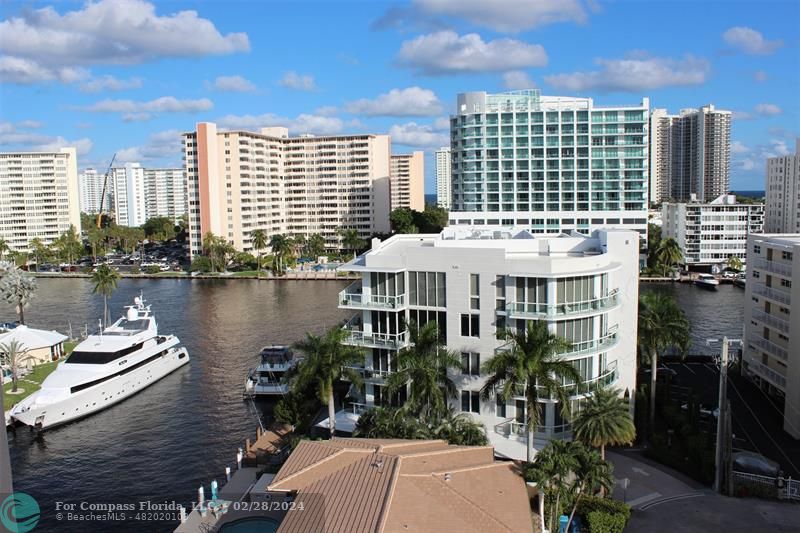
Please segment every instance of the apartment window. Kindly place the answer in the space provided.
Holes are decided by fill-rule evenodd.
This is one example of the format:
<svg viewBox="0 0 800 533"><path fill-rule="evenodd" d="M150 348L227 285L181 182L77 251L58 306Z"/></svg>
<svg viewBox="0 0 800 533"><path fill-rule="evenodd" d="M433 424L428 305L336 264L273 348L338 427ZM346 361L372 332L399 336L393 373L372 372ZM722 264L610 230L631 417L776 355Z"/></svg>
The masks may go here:
<svg viewBox="0 0 800 533"><path fill-rule="evenodd" d="M461 314L461 336L466 337L480 337L479 326L479 319L480 315L476 314Z"/></svg>
<svg viewBox="0 0 800 533"><path fill-rule="evenodd" d="M446 283L445 273L437 272L409 272L409 300L411 305L438 307L446 307Z"/></svg>
<svg viewBox="0 0 800 533"><path fill-rule="evenodd" d="M504 399L498 394L496 397L496 416L502 418L506 418L506 404Z"/></svg>
<svg viewBox="0 0 800 533"><path fill-rule="evenodd" d="M788 288L791 288L792 284L790 280L782 279L781 280L781 286Z"/></svg>
<svg viewBox="0 0 800 533"><path fill-rule="evenodd" d="M480 376L480 353L461 352L462 372L463 375L467 375Z"/></svg>
<svg viewBox="0 0 800 533"><path fill-rule="evenodd" d="M757 279L760 278L760 272L756 270L754 270L753 273L753 278Z"/></svg>
<svg viewBox="0 0 800 533"><path fill-rule="evenodd" d="M753 250L755 254L759 254L761 253L761 249L760 245L754 245L754 246Z"/></svg>
<svg viewBox="0 0 800 533"><path fill-rule="evenodd" d="M461 411L466 412L480 413L480 397L478 391L461 390Z"/></svg>
<svg viewBox="0 0 800 533"><path fill-rule="evenodd" d="M479 282L480 278L479 274L470 274L470 307L472 310L476 310L480 309L479 288Z"/></svg>
<svg viewBox="0 0 800 533"><path fill-rule="evenodd" d="M793 256L792 252L783 251L782 254L782 259L789 261L793 260Z"/></svg>

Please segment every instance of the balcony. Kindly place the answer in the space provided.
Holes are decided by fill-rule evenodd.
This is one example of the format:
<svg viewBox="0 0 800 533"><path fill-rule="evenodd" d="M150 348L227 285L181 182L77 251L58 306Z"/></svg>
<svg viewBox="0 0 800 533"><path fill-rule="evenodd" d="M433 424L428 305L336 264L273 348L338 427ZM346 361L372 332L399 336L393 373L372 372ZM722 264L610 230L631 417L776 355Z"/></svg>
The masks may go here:
<svg viewBox="0 0 800 533"><path fill-rule="evenodd" d="M363 292L362 281L356 281L339 293L339 307L349 309L370 309L397 310L405 307L405 295L390 296L370 294L366 296Z"/></svg>
<svg viewBox="0 0 800 533"><path fill-rule="evenodd" d="M790 331L789 322L777 316L769 314L762 310L758 309L753 309L752 316L753 319L759 321L768 326L775 328L788 335Z"/></svg>
<svg viewBox="0 0 800 533"><path fill-rule="evenodd" d="M389 333L364 332L357 316L342 327L348 334L344 341L345 344L362 347L394 349L401 349L409 344L409 336L407 330L395 334Z"/></svg>
<svg viewBox="0 0 800 533"><path fill-rule="evenodd" d="M757 269L766 271L775 274L790 278L792 275L792 265L768 260L761 258L755 258L753 261L753 267Z"/></svg>
<svg viewBox="0 0 800 533"><path fill-rule="evenodd" d="M346 366L344 367L358 372L362 376L365 382L372 383L378 383L383 384L391 372L390 371L364 367L365 366Z"/></svg>
<svg viewBox="0 0 800 533"><path fill-rule="evenodd" d="M537 319L546 318L555 319L574 315L587 314L609 310L618 306L618 291L616 288L606 296L589 300L559 304L534 303L518 302L509 302L506 306L506 311L509 317L515 319Z"/></svg>
<svg viewBox="0 0 800 533"><path fill-rule="evenodd" d="M751 373L755 374L771 383L775 386L785 391L786 385L786 378L774 370L750 357L746 357L745 362L747 366L747 371Z"/></svg>
<svg viewBox="0 0 800 533"><path fill-rule="evenodd" d="M753 289L753 293L773 300L777 302L789 305L791 304L791 297L789 293L772 287L768 287L762 283L755 283Z"/></svg>
<svg viewBox="0 0 800 533"><path fill-rule="evenodd" d="M561 355L568 356L597 352L612 348L618 343L618 326L613 324L609 329L607 334L597 339L574 343L565 351L561 352ZM510 349L511 342L508 342L495 349L495 353L499 353Z"/></svg>
<svg viewBox="0 0 800 533"><path fill-rule="evenodd" d="M749 343L768 353L785 361L788 361L788 350L761 336L756 333L751 333L751 338L749 339Z"/></svg>
<svg viewBox="0 0 800 533"><path fill-rule="evenodd" d="M494 426L494 432L507 438L513 438L527 443L527 431L525 423L512 418L504 421ZM571 425L567 423L556 426L547 426L541 425L536 427L537 431L534 434L534 441L542 440L543 444L555 436L567 440L571 439Z"/></svg>

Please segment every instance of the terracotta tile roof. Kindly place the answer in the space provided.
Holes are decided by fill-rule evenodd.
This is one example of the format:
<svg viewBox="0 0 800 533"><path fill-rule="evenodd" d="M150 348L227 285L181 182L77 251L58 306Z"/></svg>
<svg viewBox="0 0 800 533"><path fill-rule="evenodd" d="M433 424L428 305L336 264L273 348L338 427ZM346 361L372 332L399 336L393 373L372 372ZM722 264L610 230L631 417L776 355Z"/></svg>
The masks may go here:
<svg viewBox="0 0 800 533"><path fill-rule="evenodd" d="M525 483L511 463L494 463L492 447L451 446L442 441L412 441L377 439L336 439L332 441L303 441L278 474L268 489L299 491L296 502L304 502L303 511L297 507L288 513L279 529L281 533L322 532L331 533L445 530L463 532L532 532L533 526Z"/></svg>

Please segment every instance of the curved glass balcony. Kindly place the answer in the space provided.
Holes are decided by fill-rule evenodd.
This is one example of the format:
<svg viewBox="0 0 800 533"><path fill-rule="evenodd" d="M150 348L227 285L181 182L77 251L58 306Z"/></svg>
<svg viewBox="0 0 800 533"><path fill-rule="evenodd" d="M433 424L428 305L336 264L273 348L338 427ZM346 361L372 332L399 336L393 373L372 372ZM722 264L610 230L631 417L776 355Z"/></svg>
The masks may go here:
<svg viewBox="0 0 800 533"><path fill-rule="evenodd" d="M506 304L506 311L510 319L528 319L557 318L583 314L589 314L606 311L616 307L619 303L617 288L605 296L589 300L557 304L518 302L510 302Z"/></svg>

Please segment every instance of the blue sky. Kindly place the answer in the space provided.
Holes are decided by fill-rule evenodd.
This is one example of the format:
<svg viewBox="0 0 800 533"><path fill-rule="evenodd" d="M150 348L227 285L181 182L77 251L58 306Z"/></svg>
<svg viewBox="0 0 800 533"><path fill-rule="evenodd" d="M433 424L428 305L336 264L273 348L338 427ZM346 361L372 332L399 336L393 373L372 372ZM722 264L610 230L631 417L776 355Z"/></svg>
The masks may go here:
<svg viewBox="0 0 800 533"><path fill-rule="evenodd" d="M106 0L91 2L3 2L0 15L0 150L78 146L80 168L107 165L111 155L148 166L180 165L179 132L191 130L197 121L214 121L226 127L258 128L263 125L287 125L293 133L390 132L396 153L417 149L426 150L426 191L433 192L432 150L448 143L447 120L458 92L538 87L543 94L592 96L597 104L637 103L646 95L654 107L664 107L673 112L710 103L736 113L732 134L732 190L763 189L764 158L793 152L795 137L800 134L800 4L797 0L752 2L560 0L413 0L408 3L376 2L247 1L149 2L142 0Z"/></svg>

